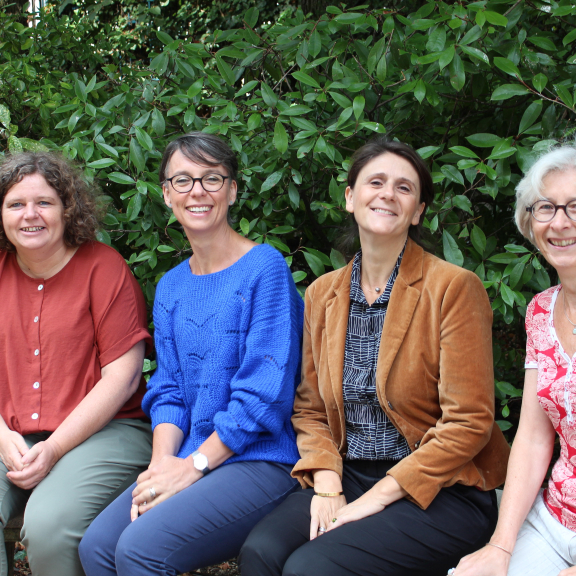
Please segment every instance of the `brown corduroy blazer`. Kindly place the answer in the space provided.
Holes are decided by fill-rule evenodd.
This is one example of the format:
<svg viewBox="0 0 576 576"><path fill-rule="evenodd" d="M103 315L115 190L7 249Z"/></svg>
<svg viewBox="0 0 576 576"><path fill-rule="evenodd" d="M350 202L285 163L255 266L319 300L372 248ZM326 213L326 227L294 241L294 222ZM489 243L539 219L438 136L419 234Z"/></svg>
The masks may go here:
<svg viewBox="0 0 576 576"><path fill-rule="evenodd" d="M485 289L476 275L427 253L409 239L391 295L382 334L376 373L377 393L381 406L393 424L406 439L412 452L390 469L389 473L408 494L408 498L425 510L440 489L458 483L488 490L503 484L510 449L494 419L494 386L491 331L492 311ZM349 311L349 296L352 262L346 267L318 278L306 291L302 368L302 380L296 395L293 421L301 457L291 473L304 487L313 486L312 469L330 469L342 476L342 462L347 450L342 386L345 343Z"/></svg>

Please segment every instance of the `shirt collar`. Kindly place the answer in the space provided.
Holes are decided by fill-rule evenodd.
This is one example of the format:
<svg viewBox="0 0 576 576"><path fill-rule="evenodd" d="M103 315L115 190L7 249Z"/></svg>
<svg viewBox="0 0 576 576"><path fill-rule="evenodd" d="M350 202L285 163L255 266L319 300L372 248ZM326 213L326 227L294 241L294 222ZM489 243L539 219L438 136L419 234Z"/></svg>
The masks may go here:
<svg viewBox="0 0 576 576"><path fill-rule="evenodd" d="M353 262L350 285L350 300L363 304L368 305L368 304L361 286L361 271L362 251L360 250L355 256ZM385 303L389 301L390 295L400 267L406 246L405 244L397 260L394 268L389 278L383 291L374 303L375 304Z"/></svg>

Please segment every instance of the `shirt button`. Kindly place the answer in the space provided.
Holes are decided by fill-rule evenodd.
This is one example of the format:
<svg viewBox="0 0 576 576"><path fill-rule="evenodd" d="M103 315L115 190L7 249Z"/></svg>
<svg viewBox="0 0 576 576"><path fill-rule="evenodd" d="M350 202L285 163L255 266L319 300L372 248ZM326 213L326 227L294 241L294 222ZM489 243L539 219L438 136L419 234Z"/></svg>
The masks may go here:
<svg viewBox="0 0 576 576"><path fill-rule="evenodd" d="M37 417L39 417L37 413L33 413L31 417L35 420L39 418Z"/></svg>
<svg viewBox="0 0 576 576"><path fill-rule="evenodd" d="M35 382L33 385L34 390L35 389L38 389L40 387L40 383L39 382Z"/></svg>
<svg viewBox="0 0 576 576"><path fill-rule="evenodd" d="M37 356L38 356L40 352L39 349L37 349L34 351L34 355Z"/></svg>
<svg viewBox="0 0 576 576"><path fill-rule="evenodd" d="M39 291L43 289L44 285L43 287L43 284L40 284L38 287L38 289Z"/></svg>
<svg viewBox="0 0 576 576"><path fill-rule="evenodd" d="M39 319L39 318L37 315L34 319L34 322L37 323Z"/></svg>

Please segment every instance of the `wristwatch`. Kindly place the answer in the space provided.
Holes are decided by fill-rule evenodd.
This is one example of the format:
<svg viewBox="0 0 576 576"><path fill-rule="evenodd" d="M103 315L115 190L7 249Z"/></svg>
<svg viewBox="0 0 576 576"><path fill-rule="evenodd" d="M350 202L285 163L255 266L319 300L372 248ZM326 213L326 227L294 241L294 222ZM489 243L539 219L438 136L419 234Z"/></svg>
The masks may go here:
<svg viewBox="0 0 576 576"><path fill-rule="evenodd" d="M205 475L211 471L208 465L208 461L207 457L203 454L196 450L191 455L193 462L194 467L198 470L204 475Z"/></svg>

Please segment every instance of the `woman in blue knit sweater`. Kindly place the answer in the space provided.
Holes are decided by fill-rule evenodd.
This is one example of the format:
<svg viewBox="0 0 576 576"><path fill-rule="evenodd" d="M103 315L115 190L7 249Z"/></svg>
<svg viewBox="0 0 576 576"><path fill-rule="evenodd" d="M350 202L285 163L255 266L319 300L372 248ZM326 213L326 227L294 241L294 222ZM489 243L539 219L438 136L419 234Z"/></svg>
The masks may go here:
<svg viewBox="0 0 576 576"><path fill-rule="evenodd" d="M197 132L178 138L167 147L159 170L165 201L183 227L194 255L161 278L156 294L154 316L158 368L150 380L142 406L151 419L154 431L152 460L146 473L93 521L80 546L81 561L88 576L176 575L235 556L253 526L298 487L289 472L299 457L290 420L300 366L303 305L283 257L269 245L258 245L236 233L228 224L228 207L235 202L237 190L237 159L228 146L216 136Z"/></svg>

